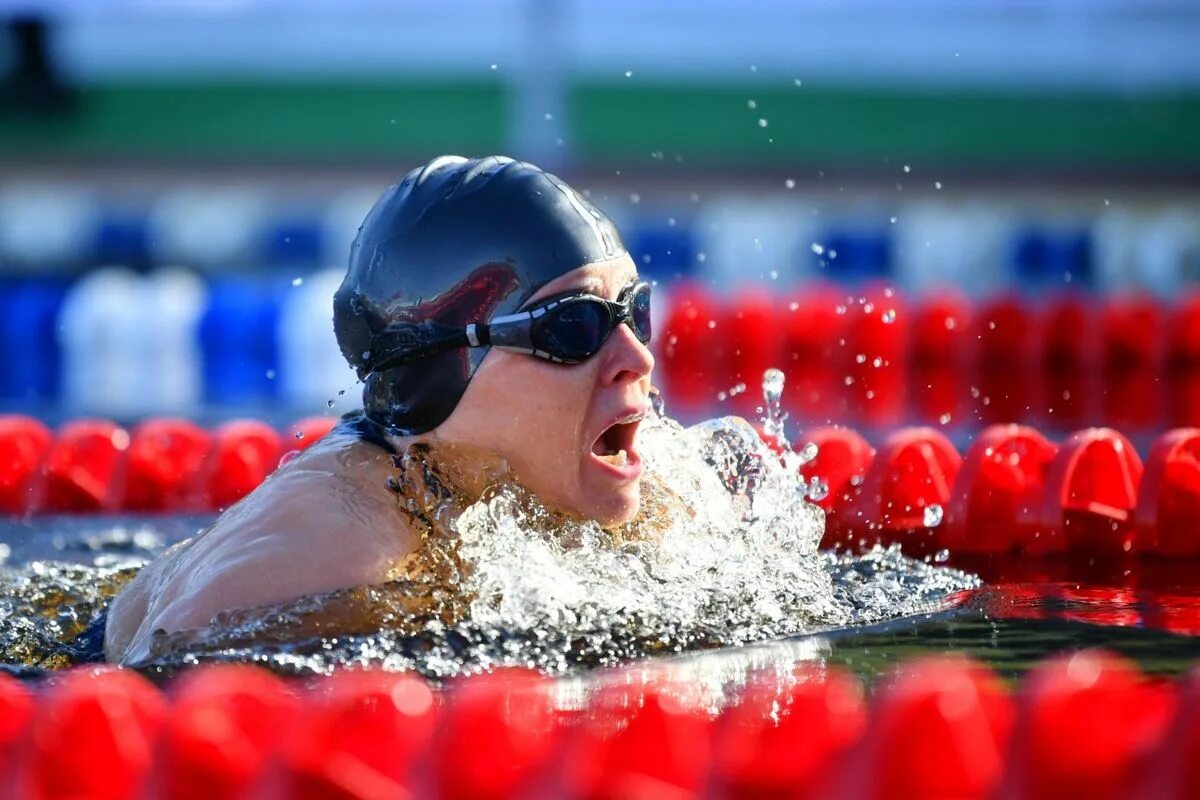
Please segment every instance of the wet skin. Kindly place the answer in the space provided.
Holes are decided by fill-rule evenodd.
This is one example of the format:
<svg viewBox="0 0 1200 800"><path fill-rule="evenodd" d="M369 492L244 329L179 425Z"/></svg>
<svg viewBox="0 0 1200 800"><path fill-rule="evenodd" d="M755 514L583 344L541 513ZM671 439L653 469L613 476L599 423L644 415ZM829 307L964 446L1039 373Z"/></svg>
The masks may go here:
<svg viewBox="0 0 1200 800"><path fill-rule="evenodd" d="M205 627L222 611L257 607L344 588L382 583L395 578L422 543L387 485L396 472L391 454L348 433L334 432L283 467L248 497L229 509L205 532L172 548L142 570L111 605L105 643L107 660L134 663L147 659L156 631L172 632ZM483 449L505 460L518 480L547 504L571 516L613 526L632 520L639 511L641 464L636 445L637 419L647 409L653 357L626 325L620 325L593 359L569 367L521 354L492 350L485 358L454 413L438 428L424 436L395 440L399 450L418 440L449 451ZM529 301L579 289L612 300L637 277L632 260L624 258L583 266L547 284ZM597 455L619 447L627 453L623 466ZM459 488L468 494L483 490L468 477Z"/></svg>

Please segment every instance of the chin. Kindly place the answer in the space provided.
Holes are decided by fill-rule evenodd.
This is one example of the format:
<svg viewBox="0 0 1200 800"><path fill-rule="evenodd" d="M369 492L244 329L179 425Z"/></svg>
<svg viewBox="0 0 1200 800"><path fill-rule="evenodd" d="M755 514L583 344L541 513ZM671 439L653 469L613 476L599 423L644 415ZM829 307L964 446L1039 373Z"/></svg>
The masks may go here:
<svg viewBox="0 0 1200 800"><path fill-rule="evenodd" d="M640 494L638 484L633 484L608 497L602 498L599 502L593 501L591 510L586 516L594 520L603 527L609 528L627 524L636 518L640 510Z"/></svg>

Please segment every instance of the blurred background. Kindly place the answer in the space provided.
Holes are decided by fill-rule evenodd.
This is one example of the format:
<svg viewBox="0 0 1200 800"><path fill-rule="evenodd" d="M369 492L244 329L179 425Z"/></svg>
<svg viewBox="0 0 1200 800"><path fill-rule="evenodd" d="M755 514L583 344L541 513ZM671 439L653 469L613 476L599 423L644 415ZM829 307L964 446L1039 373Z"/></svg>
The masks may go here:
<svg viewBox="0 0 1200 800"><path fill-rule="evenodd" d="M1022 420L1063 429L1104 422L1136 432L1200 420L1200 306L1190 294L1200 272L1200 7L1194 0L1007 0L1003 2L838 0L604 0L221 0L181 2L0 2L0 412L32 413L49 422L90 414L126 422L151 414L179 414L207 422L250 414L273 422L357 408L358 391L332 337L330 302L357 226L380 190L439 153L506 154L555 170L614 217L643 273L657 280L659 377L671 410L687 419L714 413L760 414L762 369L779 365L788 375L784 405L798 425L839 421L872 429L920 421L968 434L984 422Z"/></svg>

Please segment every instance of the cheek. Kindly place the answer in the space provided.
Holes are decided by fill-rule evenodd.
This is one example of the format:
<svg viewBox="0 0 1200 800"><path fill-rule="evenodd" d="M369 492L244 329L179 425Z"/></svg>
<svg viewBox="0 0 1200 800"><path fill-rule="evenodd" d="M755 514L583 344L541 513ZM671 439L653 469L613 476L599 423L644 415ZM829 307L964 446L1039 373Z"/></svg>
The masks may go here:
<svg viewBox="0 0 1200 800"><path fill-rule="evenodd" d="M589 403L591 382L585 370L561 367L516 354L496 353L503 356L481 368L472 383L480 382L477 404L483 422L493 429L489 438L496 442L512 464L526 474L558 469L575 457Z"/></svg>

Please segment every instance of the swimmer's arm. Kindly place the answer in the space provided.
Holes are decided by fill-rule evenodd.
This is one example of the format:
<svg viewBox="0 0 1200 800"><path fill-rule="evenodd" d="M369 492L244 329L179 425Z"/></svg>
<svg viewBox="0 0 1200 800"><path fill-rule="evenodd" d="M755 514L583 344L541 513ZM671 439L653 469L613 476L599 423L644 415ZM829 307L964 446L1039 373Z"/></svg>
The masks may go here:
<svg viewBox="0 0 1200 800"><path fill-rule="evenodd" d="M293 549L287 553L269 546L255 548L253 553L229 554L211 569L190 569L142 603L145 609L135 633L125 638L113 629L106 652L110 659L115 656L124 663L136 663L150 657L150 648L157 631L169 633L207 628L221 612L275 605L306 596L323 594L341 589L384 582L391 563L369 554L354 556L352 551L317 559L307 557Z"/></svg>

